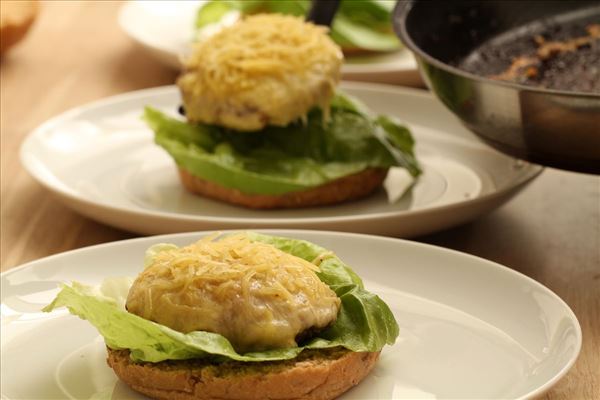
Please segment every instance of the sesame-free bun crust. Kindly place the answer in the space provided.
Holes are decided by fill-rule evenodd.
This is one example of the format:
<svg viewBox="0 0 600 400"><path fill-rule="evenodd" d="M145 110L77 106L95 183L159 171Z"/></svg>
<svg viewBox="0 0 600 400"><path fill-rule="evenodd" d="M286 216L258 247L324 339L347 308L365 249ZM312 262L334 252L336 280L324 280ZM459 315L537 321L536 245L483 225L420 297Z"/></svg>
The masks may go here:
<svg viewBox="0 0 600 400"><path fill-rule="evenodd" d="M174 400L264 400L319 400L334 399L361 381L373 369L380 352L352 352L345 349L335 348L333 349L306 350L293 360L265 362L242 362L230 361L219 364L213 364L201 360L167 361L156 363L135 363L130 360L129 351L108 349L108 364L114 370L118 377L133 389L155 399Z"/></svg>
<svg viewBox="0 0 600 400"><path fill-rule="evenodd" d="M369 168L361 172L343 177L317 187L300 191L286 193L279 195L247 194L235 189L224 187L216 183L194 176L184 169L179 167L179 173L182 184L190 192L229 203L255 209L267 209L298 208L336 204L365 197L375 191L383 182L389 170L382 168Z"/></svg>

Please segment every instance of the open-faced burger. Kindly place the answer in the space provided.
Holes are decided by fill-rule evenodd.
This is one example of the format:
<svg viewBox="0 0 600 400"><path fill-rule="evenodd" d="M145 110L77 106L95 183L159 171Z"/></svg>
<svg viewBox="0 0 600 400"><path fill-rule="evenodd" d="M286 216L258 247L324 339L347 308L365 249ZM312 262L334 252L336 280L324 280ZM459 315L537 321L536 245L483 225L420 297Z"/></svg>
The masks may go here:
<svg viewBox="0 0 600 400"><path fill-rule="evenodd" d="M185 121L170 117L150 107L146 109L144 118L155 133L155 141L174 158L183 185L190 191L200 195L251 208L291 208L335 204L367 196L381 186L389 169L395 166L405 167L411 175L416 176L421 172L413 152L413 139L409 130L390 117L373 115L360 103L336 89L343 57L339 48L327 34L327 28L308 23L297 17L271 14L249 16L199 43L185 62L184 70L177 82L182 95Z"/></svg>
<svg viewBox="0 0 600 400"><path fill-rule="evenodd" d="M332 399L359 383L373 368L384 345L393 343L398 335L398 326L389 308L381 299L364 288L361 279L332 252L306 241L247 232L221 236L208 236L189 246L157 245L148 249L146 267L134 280L111 280L96 288L76 283L64 287L45 312L61 306L94 324L104 338L108 352L108 362L119 378L135 390L157 399Z"/></svg>

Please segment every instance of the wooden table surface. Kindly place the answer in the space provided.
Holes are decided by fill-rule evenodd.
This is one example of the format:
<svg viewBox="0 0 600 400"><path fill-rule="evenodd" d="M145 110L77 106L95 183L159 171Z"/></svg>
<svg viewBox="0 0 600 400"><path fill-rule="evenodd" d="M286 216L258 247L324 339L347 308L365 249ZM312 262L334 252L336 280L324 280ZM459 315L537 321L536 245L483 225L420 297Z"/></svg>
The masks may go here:
<svg viewBox="0 0 600 400"><path fill-rule="evenodd" d="M107 2L48 2L43 4L40 15L28 37L1 60L1 267L4 271L28 261L79 247L133 237L133 234L112 228L82 217L64 206L30 177L20 165L18 155L20 143L31 130L45 120L68 109L99 98L132 90L173 83L176 74L153 60L119 29L116 20L119 3ZM568 303L579 319L583 332L583 347L575 366L544 398L549 399L600 399L600 177L548 169L542 175L513 200L494 212L467 225L416 239L459 250L498 262L527 275L547 286Z"/></svg>

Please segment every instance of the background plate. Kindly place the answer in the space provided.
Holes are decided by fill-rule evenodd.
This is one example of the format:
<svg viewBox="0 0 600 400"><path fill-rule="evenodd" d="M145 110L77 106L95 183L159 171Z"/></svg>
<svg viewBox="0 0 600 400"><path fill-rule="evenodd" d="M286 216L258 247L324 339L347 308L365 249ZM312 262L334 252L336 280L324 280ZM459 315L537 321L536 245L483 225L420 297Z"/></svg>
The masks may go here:
<svg viewBox="0 0 600 400"><path fill-rule="evenodd" d="M567 305L548 289L524 275L492 262L454 251L423 244L381 237L333 232L299 231L268 231L268 233L309 240L334 251L364 279L367 288L381 296L393 311L400 325L400 335L395 345L384 348L379 363L363 383L342 397L346 399L527 398L541 394L560 379L575 362L581 346L581 331L577 319ZM136 275L140 271L145 249L155 243L170 242L182 245L198 240L201 232L122 241L81 249L35 261L1 275L2 359L2 396L7 399L142 399L117 380L106 364L104 343L92 326L62 310L47 314L38 311L57 294L57 283L74 280L95 285L110 276Z"/></svg>
<svg viewBox="0 0 600 400"><path fill-rule="evenodd" d="M132 39L142 46L159 61L175 69L181 69L180 57L189 52L194 33L193 29L196 13L202 1L193 0L189 1L127 1L120 10L118 20L121 27ZM417 64L411 52L405 49L392 53L348 57L342 69L344 79L360 80L374 82L404 84L414 86L423 85L417 70Z"/></svg>
<svg viewBox="0 0 600 400"><path fill-rule="evenodd" d="M175 87L166 87L139 91L113 97L71 110L43 124L24 141L21 150L22 163L32 176L60 197L67 205L89 217L120 228L145 234L169 233L210 229L232 229L253 227L319 229L361 232L408 237L432 232L465 222L497 207L515 194L542 171L541 167L521 162L490 149L481 143L468 132L431 96L423 91L370 84L346 83L341 86L362 100L376 112L397 116L411 127L417 143L417 155L424 168L424 172L412 189L398 201L390 204L386 190L382 189L372 196L362 200L335 206L294 210L259 211L236 207L190 194L180 184L173 161L167 153L153 143L153 134L140 119L144 105L151 105L174 115L181 100ZM386 184L389 192L400 191L406 186L402 170L393 170Z"/></svg>

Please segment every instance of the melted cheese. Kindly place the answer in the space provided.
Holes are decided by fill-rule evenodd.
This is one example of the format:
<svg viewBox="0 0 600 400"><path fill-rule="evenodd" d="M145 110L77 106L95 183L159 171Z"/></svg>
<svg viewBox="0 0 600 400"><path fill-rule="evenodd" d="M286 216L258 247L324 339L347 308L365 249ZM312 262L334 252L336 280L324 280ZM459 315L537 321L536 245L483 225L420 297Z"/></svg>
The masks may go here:
<svg viewBox="0 0 600 400"><path fill-rule="evenodd" d="M250 16L199 43L185 64L185 71L178 81L183 95L187 115L190 120L222 125L239 130L258 130L269 124L283 126L305 115L312 106L319 105L326 109L340 77L340 70L343 57L340 48L327 36L327 28L304 22L301 18L274 14Z"/></svg>
<svg viewBox="0 0 600 400"><path fill-rule="evenodd" d="M218 333L228 338L236 350L243 352L295 346L295 337L308 329L325 327L335 320L341 301L328 286L321 282L315 273L319 269L316 265L281 251L268 244L252 242L242 233L217 240L212 236L186 247L161 251L155 255L150 266L141 273L131 287L127 301L128 311L183 332L202 330Z"/></svg>

